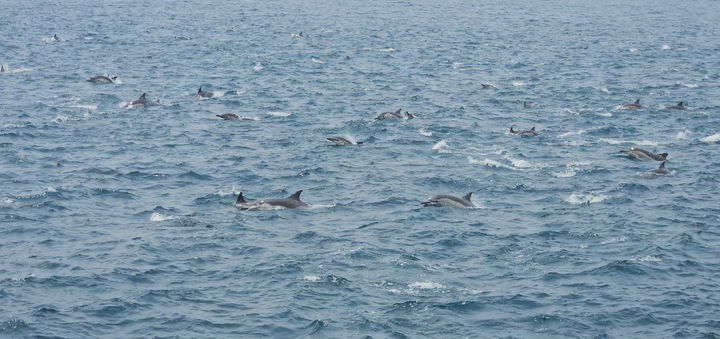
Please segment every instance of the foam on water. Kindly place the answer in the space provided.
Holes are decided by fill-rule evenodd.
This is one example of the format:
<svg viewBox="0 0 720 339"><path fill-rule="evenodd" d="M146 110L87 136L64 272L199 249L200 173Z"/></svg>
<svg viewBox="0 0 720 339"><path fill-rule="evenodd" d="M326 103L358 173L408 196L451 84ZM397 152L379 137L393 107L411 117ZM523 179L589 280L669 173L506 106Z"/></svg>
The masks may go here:
<svg viewBox="0 0 720 339"><path fill-rule="evenodd" d="M716 134L714 134L700 139L700 141L707 143L714 143L720 141L720 133Z"/></svg>

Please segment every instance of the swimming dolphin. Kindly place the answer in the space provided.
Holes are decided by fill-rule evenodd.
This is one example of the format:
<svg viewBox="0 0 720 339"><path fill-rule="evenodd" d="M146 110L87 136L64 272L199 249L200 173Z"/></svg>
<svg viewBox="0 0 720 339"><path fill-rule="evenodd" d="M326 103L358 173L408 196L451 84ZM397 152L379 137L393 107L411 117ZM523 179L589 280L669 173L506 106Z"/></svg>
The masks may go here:
<svg viewBox="0 0 720 339"><path fill-rule="evenodd" d="M510 127L510 133L514 135L529 136L536 136L540 134L535 131L535 127L534 126L529 130L514 130L513 127Z"/></svg>
<svg viewBox="0 0 720 339"><path fill-rule="evenodd" d="M634 103L630 103L621 105L621 107L622 109L633 110L639 109L644 107L640 104L640 99L637 99Z"/></svg>
<svg viewBox="0 0 720 339"><path fill-rule="evenodd" d="M111 77L103 75L104 76L95 76L88 79L87 80L87 81L95 83L104 83L102 82L110 83L114 83L115 81L118 77L117 76L113 76Z"/></svg>
<svg viewBox="0 0 720 339"><path fill-rule="evenodd" d="M184 41L191 40L191 38L184 36L176 36L175 39L178 40L182 40Z"/></svg>
<svg viewBox="0 0 720 339"><path fill-rule="evenodd" d="M279 198L265 199L254 201L246 201L242 192L240 192L235 204L242 210L255 209L292 208L305 208L310 206L300 200L301 189L286 198Z"/></svg>
<svg viewBox="0 0 720 339"><path fill-rule="evenodd" d="M665 168L666 161L663 161L659 166L657 169L650 170L646 172L646 175L663 175L671 173L666 169Z"/></svg>
<svg viewBox="0 0 720 339"><path fill-rule="evenodd" d="M667 160L668 153L655 154L646 150L635 147L631 147L626 150L622 150L619 152L627 154L637 159L642 160L650 160L663 161Z"/></svg>
<svg viewBox="0 0 720 339"><path fill-rule="evenodd" d="M532 108L532 104L529 103L525 101L523 101L523 108Z"/></svg>
<svg viewBox="0 0 720 339"><path fill-rule="evenodd" d="M405 112L403 116L402 112L402 109L398 109L397 111L393 112L384 112L379 115L374 119L379 120L380 120L388 118L398 118L403 119L401 118L411 119L415 117L412 113Z"/></svg>
<svg viewBox="0 0 720 339"><path fill-rule="evenodd" d="M222 114L216 115L216 116L221 118L225 120L237 120L239 119L238 115L231 113L224 113L226 114Z"/></svg>
<svg viewBox="0 0 720 339"><path fill-rule="evenodd" d="M0 73L6 72L5 67L4 69L4 65L0 65Z"/></svg>
<svg viewBox="0 0 720 339"><path fill-rule="evenodd" d="M497 87L491 84L487 83L481 83L482 88L485 89L497 89Z"/></svg>
<svg viewBox="0 0 720 339"><path fill-rule="evenodd" d="M684 102L682 101L681 101L676 104L678 105L669 106L665 107L665 110L685 110L686 108L686 106L684 106Z"/></svg>
<svg viewBox="0 0 720 339"><path fill-rule="evenodd" d="M143 93L138 99L131 102L125 105L124 107L137 107L139 106L144 107L159 106L160 104L159 99L154 102L152 102L146 99L146 93Z"/></svg>
<svg viewBox="0 0 720 339"><path fill-rule="evenodd" d="M442 206L464 208L471 208L476 207L471 200L472 192L471 192L461 198L456 196L442 194L429 197L427 201L421 203L424 207L431 206Z"/></svg>
<svg viewBox="0 0 720 339"><path fill-rule="evenodd" d="M54 34L54 36L50 39L54 42L58 42L62 40L56 35L58 34Z"/></svg>
<svg viewBox="0 0 720 339"><path fill-rule="evenodd" d="M204 98L210 98L214 96L214 94L213 92L203 91L201 87L198 90L197 95Z"/></svg>
<svg viewBox="0 0 720 339"><path fill-rule="evenodd" d="M328 140L335 143L335 145L340 146L356 145L360 145L364 143L362 141L358 142L354 142L344 137L338 136L334 137L326 138Z"/></svg>

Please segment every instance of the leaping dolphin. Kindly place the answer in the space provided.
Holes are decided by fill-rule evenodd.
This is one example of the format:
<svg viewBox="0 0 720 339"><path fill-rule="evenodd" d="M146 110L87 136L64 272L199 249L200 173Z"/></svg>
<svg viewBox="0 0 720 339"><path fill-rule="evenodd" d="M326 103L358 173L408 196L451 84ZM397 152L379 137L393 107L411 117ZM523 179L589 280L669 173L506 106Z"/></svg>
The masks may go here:
<svg viewBox="0 0 720 339"><path fill-rule="evenodd" d="M126 107L143 107L160 106L160 104L159 99L154 102L150 101L146 99L146 93L143 93L138 99L131 102L123 106Z"/></svg>
<svg viewBox="0 0 720 339"><path fill-rule="evenodd" d="M301 189L286 198L277 198L265 199L254 201L246 201L242 192L240 192L235 204L242 210L257 209L269 209L286 208L290 209L295 208L306 208L310 206L300 200Z"/></svg>
<svg viewBox="0 0 720 339"><path fill-rule="evenodd" d="M402 112L402 108L394 112L384 112L379 115L374 119L379 120L380 120L388 118L396 118L403 119L401 118L411 119L415 117L413 114L406 112L405 111L404 115L400 112Z"/></svg>
<svg viewBox="0 0 720 339"><path fill-rule="evenodd" d="M665 107L665 110L685 110L686 108L683 101L681 101L676 104L677 105L669 106Z"/></svg>
<svg viewBox="0 0 720 339"><path fill-rule="evenodd" d="M117 75L111 77L104 75L102 76L95 76L88 79L87 80L87 81L95 83L115 83L118 77Z"/></svg>
<svg viewBox="0 0 720 339"><path fill-rule="evenodd" d="M621 107L622 109L633 110L639 109L644 107L640 104L640 99L638 99L633 103L629 103L621 105Z"/></svg>
<svg viewBox="0 0 720 339"><path fill-rule="evenodd" d="M201 87L198 90L197 95L204 98L211 98L215 95L214 94L213 92L203 91Z"/></svg>
<svg viewBox="0 0 720 339"><path fill-rule="evenodd" d="M421 203L424 207L431 206L442 206L462 208L471 208L476 207L471 200L472 192L471 192L461 198L456 196L442 194L429 197L427 201Z"/></svg>
<svg viewBox="0 0 720 339"><path fill-rule="evenodd" d="M627 154L639 160L650 160L663 161L667 160L668 153L655 154L646 150L635 147L631 147L627 150L622 150L619 152Z"/></svg>
<svg viewBox="0 0 720 339"><path fill-rule="evenodd" d="M534 126L529 130L514 130L513 127L510 127L510 133L514 135L529 136L536 136L540 134L535 131L535 127Z"/></svg>

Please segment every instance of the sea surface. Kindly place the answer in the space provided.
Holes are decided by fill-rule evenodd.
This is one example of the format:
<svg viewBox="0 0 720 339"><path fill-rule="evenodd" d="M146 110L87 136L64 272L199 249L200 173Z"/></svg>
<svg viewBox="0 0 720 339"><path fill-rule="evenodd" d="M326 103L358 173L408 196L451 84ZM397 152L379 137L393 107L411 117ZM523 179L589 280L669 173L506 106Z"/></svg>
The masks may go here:
<svg viewBox="0 0 720 339"><path fill-rule="evenodd" d="M539 1L316 1L0 1L0 9L0 111L0 338L113 338L371 338L720 338L720 228L720 1ZM286 197L299 189L309 209L241 211L233 204L240 191L249 199ZM668 155L668 175L645 175L660 162L632 160L618 151L634 146ZM471 191L476 208L422 207L420 203L435 193L462 196ZM379 113L401 108L417 118L374 120ZM162 107L123 108L143 93ZM339 148L325 139L340 135L365 143ZM85 79L102 74L119 75L116 84L94 84ZM510 135L509 127L538 130L539 137ZM233 112L246 120L225 121L214 115ZM640 99L643 109L627 110L620 105ZM205 100L195 95L200 87L216 96ZM663 109L684 100L687 110Z"/></svg>

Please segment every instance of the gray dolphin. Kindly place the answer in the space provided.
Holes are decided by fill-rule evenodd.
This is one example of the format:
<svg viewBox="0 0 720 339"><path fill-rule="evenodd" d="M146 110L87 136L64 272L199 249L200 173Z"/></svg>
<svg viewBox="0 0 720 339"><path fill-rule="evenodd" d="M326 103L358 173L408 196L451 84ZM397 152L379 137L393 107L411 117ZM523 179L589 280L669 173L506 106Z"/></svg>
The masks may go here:
<svg viewBox="0 0 720 339"><path fill-rule="evenodd" d="M224 113L226 114L222 114L216 115L216 116L221 118L225 120L237 120L239 119L238 115L231 113Z"/></svg>
<svg viewBox="0 0 720 339"><path fill-rule="evenodd" d="M116 76L109 77L109 76L104 75L102 76L95 76L88 79L87 80L87 81L95 83L114 83L115 81L118 77Z"/></svg>
<svg viewBox="0 0 720 339"><path fill-rule="evenodd" d="M650 170L645 173L648 175L665 175L670 173L665 167L666 161L663 161L659 166L657 169Z"/></svg>
<svg viewBox="0 0 720 339"><path fill-rule="evenodd" d="M239 194L235 204L242 210L255 209L263 209L286 208L292 209L293 208L306 208L310 206L300 200L301 189L286 198L277 198L265 199L254 201L246 201L241 191Z"/></svg>
<svg viewBox="0 0 720 339"><path fill-rule="evenodd" d="M683 101L681 101L676 104L677 105L669 106L665 107L665 110L685 110L686 108Z"/></svg>
<svg viewBox="0 0 720 339"><path fill-rule="evenodd" d="M54 34L52 38L51 39L52 41L57 42L61 41L61 39L56 35L58 34Z"/></svg>
<svg viewBox="0 0 720 339"><path fill-rule="evenodd" d="M497 87L491 84L487 83L481 83L482 88L485 89L497 89Z"/></svg>
<svg viewBox="0 0 720 339"><path fill-rule="evenodd" d="M415 117L412 113L405 112L403 116L402 112L402 108L394 112L384 112L379 115L374 119L379 120L380 120L388 118L398 118L400 119L404 118L411 119Z"/></svg>
<svg viewBox="0 0 720 339"><path fill-rule="evenodd" d="M650 160L663 161L667 160L668 153L655 154L646 150L635 147L631 147L626 150L622 150L619 152L627 154L637 159L642 160Z"/></svg>
<svg viewBox="0 0 720 339"><path fill-rule="evenodd" d="M211 98L215 95L214 94L213 92L203 91L201 87L198 90L197 95L204 98Z"/></svg>
<svg viewBox="0 0 720 339"><path fill-rule="evenodd" d="M158 99L154 102L150 101L146 99L146 93L143 93L138 99L131 102L125 105L124 107L139 107L137 106L146 107L159 106L161 105Z"/></svg>
<svg viewBox="0 0 720 339"><path fill-rule="evenodd" d="M471 208L476 207L471 200L472 192L471 192L461 198L456 196L442 194L429 197L427 201L421 203L424 207L431 206L442 206L464 208Z"/></svg>
<svg viewBox="0 0 720 339"><path fill-rule="evenodd" d="M510 133L514 135L529 136L536 136L540 134L535 131L535 127L534 126L529 130L514 130L513 127L510 127Z"/></svg>
<svg viewBox="0 0 720 339"><path fill-rule="evenodd" d="M356 142L354 142L344 137L338 136L334 137L326 138L328 140L335 143L335 145L339 146L358 145L360 145L364 143L362 141Z"/></svg>
<svg viewBox="0 0 720 339"><path fill-rule="evenodd" d="M638 99L633 103L629 103L621 105L621 107L622 109L633 110L639 109L644 107L640 104L640 99Z"/></svg>

